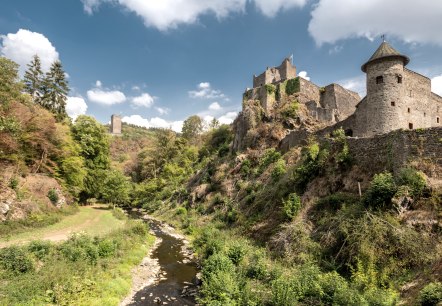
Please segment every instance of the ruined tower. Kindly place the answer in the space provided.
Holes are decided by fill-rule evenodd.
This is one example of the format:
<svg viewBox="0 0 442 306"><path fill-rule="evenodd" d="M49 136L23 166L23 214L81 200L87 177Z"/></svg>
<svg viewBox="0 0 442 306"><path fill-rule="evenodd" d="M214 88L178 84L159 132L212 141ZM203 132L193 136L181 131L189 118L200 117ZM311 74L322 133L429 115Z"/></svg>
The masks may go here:
<svg viewBox="0 0 442 306"><path fill-rule="evenodd" d="M122 123L121 118L119 115L115 115L115 114L111 116L111 118L110 133L115 134L121 134L122 132Z"/></svg>
<svg viewBox="0 0 442 306"><path fill-rule="evenodd" d="M398 128L399 123L404 120L401 109L405 108L406 101L402 98L405 96L404 75L405 75L404 68L409 62L409 58L396 50L384 41L366 63L361 67L362 71L366 73L366 82L367 94L365 103L361 103L360 108L366 108L358 112L363 116L358 116L357 121L358 136L370 136L389 132Z"/></svg>

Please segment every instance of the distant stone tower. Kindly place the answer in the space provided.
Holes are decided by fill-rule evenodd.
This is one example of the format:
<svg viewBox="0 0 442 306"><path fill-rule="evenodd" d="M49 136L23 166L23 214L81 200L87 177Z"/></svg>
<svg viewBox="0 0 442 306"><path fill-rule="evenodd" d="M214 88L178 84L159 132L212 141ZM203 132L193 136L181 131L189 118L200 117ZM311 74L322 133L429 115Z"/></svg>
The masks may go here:
<svg viewBox="0 0 442 306"><path fill-rule="evenodd" d="M400 124L404 119L401 113L401 109L405 107L405 102L404 98L406 89L403 81L405 72L404 68L409 62L409 58L401 54L384 41L368 61L361 67L362 71L366 73L366 82L367 94L365 103L361 103L361 108L366 108L360 113L365 115L357 117L357 129L356 134L359 136L373 136L371 135L386 133L401 127Z"/></svg>
<svg viewBox="0 0 442 306"><path fill-rule="evenodd" d="M115 115L115 114L111 116L111 118L110 133L115 134L121 134L122 132L122 123L121 118L119 115Z"/></svg>

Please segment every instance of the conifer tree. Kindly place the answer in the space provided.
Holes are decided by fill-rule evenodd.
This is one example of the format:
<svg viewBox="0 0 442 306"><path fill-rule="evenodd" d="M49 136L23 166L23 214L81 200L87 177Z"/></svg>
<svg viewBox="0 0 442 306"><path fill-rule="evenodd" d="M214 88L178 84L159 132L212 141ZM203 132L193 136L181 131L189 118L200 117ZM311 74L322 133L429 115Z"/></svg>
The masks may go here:
<svg viewBox="0 0 442 306"><path fill-rule="evenodd" d="M41 67L41 63L40 59L38 55L34 55L33 60L27 65L28 69L24 75L25 91L30 94L33 98L34 102L39 103L42 96L42 85L44 76Z"/></svg>
<svg viewBox="0 0 442 306"><path fill-rule="evenodd" d="M40 104L44 107L53 112L56 116L58 120L62 120L67 117L66 108L67 95L69 91L68 83L66 79L65 73L63 69L60 61L55 61L51 66L44 79L42 85L43 96Z"/></svg>

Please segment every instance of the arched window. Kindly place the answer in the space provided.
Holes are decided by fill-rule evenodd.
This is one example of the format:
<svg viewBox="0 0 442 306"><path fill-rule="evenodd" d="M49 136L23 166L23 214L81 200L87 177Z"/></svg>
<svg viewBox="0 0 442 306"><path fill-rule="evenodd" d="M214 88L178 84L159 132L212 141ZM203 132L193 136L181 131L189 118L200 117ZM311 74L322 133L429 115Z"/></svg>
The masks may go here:
<svg viewBox="0 0 442 306"><path fill-rule="evenodd" d="M401 75L397 75L397 83L402 83L402 76Z"/></svg>
<svg viewBox="0 0 442 306"><path fill-rule="evenodd" d="M409 129L413 129L413 123L409 123Z"/></svg>

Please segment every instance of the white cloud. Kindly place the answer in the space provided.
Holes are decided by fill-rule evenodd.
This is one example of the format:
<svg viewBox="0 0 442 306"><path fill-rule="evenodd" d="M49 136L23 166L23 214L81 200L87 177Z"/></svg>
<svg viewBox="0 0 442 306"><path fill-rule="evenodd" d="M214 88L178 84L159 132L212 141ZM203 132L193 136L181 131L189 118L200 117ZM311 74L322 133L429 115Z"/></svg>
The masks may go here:
<svg viewBox="0 0 442 306"><path fill-rule="evenodd" d="M229 112L218 118L218 121L222 124L231 124L237 116L239 114L236 112Z"/></svg>
<svg viewBox="0 0 442 306"><path fill-rule="evenodd" d="M140 96L134 97L131 99L131 103L136 106L139 107L144 107L149 108L153 105L154 101L154 97L147 93L142 93Z"/></svg>
<svg viewBox="0 0 442 306"><path fill-rule="evenodd" d="M270 17L274 17L281 10L285 10L290 9L296 7L303 7L307 1L305 0L254 0L256 6L265 16Z"/></svg>
<svg viewBox="0 0 442 306"><path fill-rule="evenodd" d="M441 96L442 96L442 74L431 79L431 88L433 92Z"/></svg>
<svg viewBox="0 0 442 306"><path fill-rule="evenodd" d="M339 81L337 83L341 85L343 87L349 90L356 92L363 98L366 94L366 77L365 75L361 75L356 77Z"/></svg>
<svg viewBox="0 0 442 306"><path fill-rule="evenodd" d="M208 109L210 110L217 111L222 109L222 108L218 102L212 102L214 103L210 104Z"/></svg>
<svg viewBox="0 0 442 306"><path fill-rule="evenodd" d="M159 114L164 115L169 113L170 111L170 109L166 108L159 107L155 107L155 108Z"/></svg>
<svg viewBox="0 0 442 306"><path fill-rule="evenodd" d="M308 75L306 71L300 71L298 74L298 76L306 80L310 81L310 77Z"/></svg>
<svg viewBox="0 0 442 306"><path fill-rule="evenodd" d="M67 99L66 110L67 114L75 121L78 116L86 114L87 109L88 107L84 99L80 97L68 97Z"/></svg>
<svg viewBox="0 0 442 306"><path fill-rule="evenodd" d="M411 0L374 0L366 1L344 0L320 0L312 12L312 17L308 29L318 45L326 43L334 43L340 40L358 37L365 37L371 40L383 34L396 37L406 42L430 43L442 45L442 20L441 16L442 6L442 1L426 0L421 1Z"/></svg>
<svg viewBox="0 0 442 306"><path fill-rule="evenodd" d="M159 1L133 0L82 0L85 10L88 14L92 14L94 10L97 10L100 4L106 2L116 3L120 5L124 8L135 13L143 19L144 23L147 27L154 27L162 31L176 28L182 24L192 24L198 22L199 17L203 15L212 14L219 19L226 17L234 13L241 13L245 11L247 2L252 2L256 4L257 9L267 16L272 17L276 15L280 10L290 9L294 7L302 7L306 2L306 0L207 0L203 1L199 0L163 0Z"/></svg>
<svg viewBox="0 0 442 306"><path fill-rule="evenodd" d="M100 104L107 105L111 105L123 103L126 101L126 97L124 93L120 91L116 90L104 90L99 88L95 88L87 91L87 96L90 101Z"/></svg>
<svg viewBox="0 0 442 306"><path fill-rule="evenodd" d="M124 116L122 119L123 122L140 126L148 128L160 128L171 129L175 131L176 132L181 132L183 121L176 121L170 122L158 117L156 117L149 119L144 118L139 115L132 115L130 116Z"/></svg>
<svg viewBox="0 0 442 306"><path fill-rule="evenodd" d="M98 8L99 5L103 2L108 2L105 0L81 0L83 4L84 8L85 11L90 15L92 14L94 10Z"/></svg>
<svg viewBox="0 0 442 306"><path fill-rule="evenodd" d="M95 85L97 88L101 88L102 86L102 82L99 80L97 80Z"/></svg>
<svg viewBox="0 0 442 306"><path fill-rule="evenodd" d="M27 64L31 61L33 56L37 54L41 58L42 69L47 72L53 62L59 59L59 55L52 43L42 34L23 29L19 29L17 33L10 33L6 35L0 35L2 43L0 46L0 53L4 56L14 61L20 65L20 72L22 75L27 68Z"/></svg>
<svg viewBox="0 0 442 306"><path fill-rule="evenodd" d="M226 96L220 90L216 90L212 89L211 84L208 82L203 82L198 85L197 90L189 91L188 93L190 98L210 99L215 99L222 98L226 99Z"/></svg>

